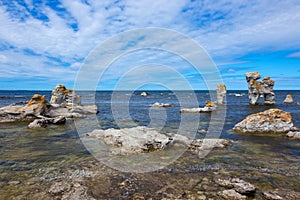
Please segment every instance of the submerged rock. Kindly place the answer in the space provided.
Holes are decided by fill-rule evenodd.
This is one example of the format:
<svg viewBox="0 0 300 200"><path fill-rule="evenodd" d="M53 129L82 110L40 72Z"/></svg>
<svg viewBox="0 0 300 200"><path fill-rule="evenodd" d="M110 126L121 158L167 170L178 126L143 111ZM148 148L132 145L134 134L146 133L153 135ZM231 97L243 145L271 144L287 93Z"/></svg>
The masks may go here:
<svg viewBox="0 0 300 200"><path fill-rule="evenodd" d="M216 91L217 95L217 99L216 103L220 105L224 104L225 99L227 91L226 90L226 86L223 84L218 84L217 87Z"/></svg>
<svg viewBox="0 0 300 200"><path fill-rule="evenodd" d="M284 102L285 103L293 103L293 98L291 94L288 94L285 99Z"/></svg>
<svg viewBox="0 0 300 200"><path fill-rule="evenodd" d="M294 127L291 114L289 112L285 112L279 109L270 109L263 112L261 112L247 116L245 119L234 126L233 130L238 132L249 133L286 133L292 130L293 130L297 129Z"/></svg>
<svg viewBox="0 0 300 200"><path fill-rule="evenodd" d="M215 111L217 107L216 107L212 101L206 101L206 103L205 107L201 108L200 107L198 108L183 108L179 111L182 113L204 113L211 112Z"/></svg>
<svg viewBox="0 0 300 200"><path fill-rule="evenodd" d="M260 97L262 95L264 98L265 99L264 104L271 105L275 104L275 94L273 90L273 89L275 82L274 80L273 80L269 77L264 78L261 82L257 80L261 78L261 74L260 76L259 72L247 72L246 75L246 80L248 84L248 95L250 102L250 104L255 105Z"/></svg>
<svg viewBox="0 0 300 200"><path fill-rule="evenodd" d="M218 195L228 200L242 200L247 199L247 196L243 195L242 195L234 190L232 189L228 189L230 190L225 190L221 192L218 193Z"/></svg>
<svg viewBox="0 0 300 200"><path fill-rule="evenodd" d="M163 135L153 128L150 128L142 126L138 126L138 127L118 129L95 130L87 134L87 137L97 139L103 142L110 147L112 153L124 155L124 154L141 153L145 153L149 152L162 150L171 145L180 145L192 151L196 151L217 148L223 148L227 146L231 143L229 140L221 139L198 139L194 140L182 135L169 133Z"/></svg>
<svg viewBox="0 0 300 200"><path fill-rule="evenodd" d="M237 192L241 194L247 195L251 195L255 193L256 189L254 185L243 180L238 178L232 178L228 179L218 179L216 182L220 185L227 188L232 189L233 189Z"/></svg>

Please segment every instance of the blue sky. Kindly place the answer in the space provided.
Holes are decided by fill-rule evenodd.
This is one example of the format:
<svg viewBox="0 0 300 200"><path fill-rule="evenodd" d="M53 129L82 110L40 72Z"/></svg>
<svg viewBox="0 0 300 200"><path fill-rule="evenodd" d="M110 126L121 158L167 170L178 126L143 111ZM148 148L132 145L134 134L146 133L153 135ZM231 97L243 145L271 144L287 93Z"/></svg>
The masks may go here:
<svg viewBox="0 0 300 200"><path fill-rule="evenodd" d="M300 0L279 0L225 1L205 0L199 1L175 0L171 1L163 0L119 1L104 0L100 1L84 0L53 0L49 1L35 0L19 0L13 1L0 0L0 89L36 89L51 90L57 83L63 83L72 88L80 67L92 50L108 39L122 32L138 28L155 27L165 28L177 31L194 40L206 50L216 64L228 89L247 89L244 74L249 71L258 71L264 76L269 76L275 80L275 89L300 89ZM158 52L147 52L143 54L132 55L130 59L125 57L119 60L108 70L106 76L99 84L99 89L112 89L120 78L117 72L129 70L135 59L155 58L155 62L173 67L181 73L190 83L194 89L206 89L202 79L194 71L183 62L170 59L167 54L163 55ZM170 78L167 74L161 78ZM141 74L136 74L135 80Z"/></svg>

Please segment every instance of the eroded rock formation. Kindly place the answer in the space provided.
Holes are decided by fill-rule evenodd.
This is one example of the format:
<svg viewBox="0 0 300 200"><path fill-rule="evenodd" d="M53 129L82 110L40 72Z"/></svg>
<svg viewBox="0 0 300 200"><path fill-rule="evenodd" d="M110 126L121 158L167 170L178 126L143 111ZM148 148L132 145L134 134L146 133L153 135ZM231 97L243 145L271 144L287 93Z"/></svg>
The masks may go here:
<svg viewBox="0 0 300 200"><path fill-rule="evenodd" d="M33 121L28 127L30 128L45 127L49 124L61 124L66 122L66 118L73 118L84 117L89 114L94 114L98 112L97 105L85 106L80 105L80 96L76 95L74 91L66 89L64 85L60 84L52 91L51 103L49 103L45 98L45 97L38 94L33 95L27 104L19 105L14 104L4 107L0 108L0 122L28 121ZM74 100L74 103L71 101Z"/></svg>
<svg viewBox="0 0 300 200"><path fill-rule="evenodd" d="M62 84L58 84L52 91L52 95L51 97L50 104L59 104L76 105L80 105L81 103L81 97L74 92L74 91L70 89L66 89L66 87Z"/></svg>
<svg viewBox="0 0 300 200"><path fill-rule="evenodd" d="M259 97L260 99L260 95L264 95L264 104L270 105L275 104L275 94L273 90L273 89L275 82L274 80L273 80L269 77L264 78L261 82L257 80L261 78L261 75L258 73L260 72L250 72L246 73L246 78L248 85L248 94L250 102L250 104L254 105L257 104Z"/></svg>
<svg viewBox="0 0 300 200"><path fill-rule="evenodd" d="M261 112L247 116L244 120L235 125L233 129L234 131L246 133L286 133L290 131L296 130L296 128L294 127L291 114L289 112L285 112L279 109L270 109L263 112Z"/></svg>
<svg viewBox="0 0 300 200"><path fill-rule="evenodd" d="M223 84L218 84L217 87L216 91L217 95L217 99L216 103L220 105L224 104L226 96L227 91L226 90L226 86Z"/></svg>

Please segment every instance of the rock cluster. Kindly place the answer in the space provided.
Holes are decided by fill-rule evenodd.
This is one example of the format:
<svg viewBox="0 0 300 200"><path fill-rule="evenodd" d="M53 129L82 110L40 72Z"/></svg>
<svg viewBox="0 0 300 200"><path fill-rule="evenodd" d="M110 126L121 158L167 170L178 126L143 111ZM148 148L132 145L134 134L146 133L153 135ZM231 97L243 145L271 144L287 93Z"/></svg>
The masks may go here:
<svg viewBox="0 0 300 200"><path fill-rule="evenodd" d="M288 94L285 99L284 102L285 103L293 103L293 98L291 94Z"/></svg>
<svg viewBox="0 0 300 200"><path fill-rule="evenodd" d="M217 107L216 106L212 101L206 101L206 103L205 107L201 108L202 107L196 108L183 108L179 111L182 113L204 113L211 112L215 111Z"/></svg>
<svg viewBox="0 0 300 200"><path fill-rule="evenodd" d="M74 91L66 89L64 85L60 84L52 91L52 95L50 103L46 100L44 96L37 94L33 95L33 96L26 105L17 105L13 104L5 107L0 108L0 122L30 121L32 121L28 127L30 128L45 127L49 124L62 124L66 122L66 118L73 118L84 117L88 114L94 114L98 112L98 109L96 105L86 106L80 106L80 96L76 95ZM75 100L73 105L72 100Z"/></svg>
<svg viewBox="0 0 300 200"><path fill-rule="evenodd" d="M146 92L142 92L141 91L140 96L144 96L144 97L148 96L148 93Z"/></svg>
<svg viewBox="0 0 300 200"><path fill-rule="evenodd" d="M287 133L287 137L294 139L300 139L300 132L298 131L290 131Z"/></svg>
<svg viewBox="0 0 300 200"><path fill-rule="evenodd" d="M225 101L227 91L226 90L226 86L223 84L218 84L217 87L216 91L217 95L217 99L216 103L220 105L223 105Z"/></svg>
<svg viewBox="0 0 300 200"><path fill-rule="evenodd" d="M260 72L250 72L246 73L246 78L248 85L248 94L250 102L250 104L254 105L257 104L258 98L259 100L260 95L263 95L265 100L264 103L265 104L270 105L275 104L275 94L273 90L273 89L275 82L274 80L270 79L270 77L267 77L262 80L263 81L259 81L257 80L261 78L261 75L258 73Z"/></svg>
<svg viewBox="0 0 300 200"><path fill-rule="evenodd" d="M279 109L270 109L263 112L261 112L247 116L245 119L234 126L233 130L238 132L247 133L286 133L290 131L296 130L296 128L294 127L291 114L289 112L285 112Z"/></svg>
<svg viewBox="0 0 300 200"><path fill-rule="evenodd" d="M95 130L87 134L87 137L96 139L102 141L109 146L112 154L122 155L136 153L145 153L149 152L162 150L169 146L174 144L179 145L186 147L192 151L197 151L205 149L220 148L224 148L230 144L230 140L220 139L206 139L212 142L202 142L205 140L199 139L193 140L185 136L170 133L164 134L160 133L155 129L142 126L138 126L138 127L118 129ZM202 143L206 145L207 146L203 146Z"/></svg>

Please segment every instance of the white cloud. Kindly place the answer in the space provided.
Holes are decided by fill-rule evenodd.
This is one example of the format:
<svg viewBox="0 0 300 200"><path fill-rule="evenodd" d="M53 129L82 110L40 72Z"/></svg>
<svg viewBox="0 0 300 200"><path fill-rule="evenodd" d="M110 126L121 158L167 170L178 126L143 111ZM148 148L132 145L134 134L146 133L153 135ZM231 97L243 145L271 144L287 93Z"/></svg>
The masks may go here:
<svg viewBox="0 0 300 200"><path fill-rule="evenodd" d="M287 55L288 58L300 58L300 51L298 52L297 52Z"/></svg>
<svg viewBox="0 0 300 200"><path fill-rule="evenodd" d="M39 5L39 9L48 17L49 21L42 21L33 17L29 12L16 2L11 3L21 12L8 11L5 5L0 6L0 43L9 44L16 48L2 50L0 45L0 62L6 64L1 66L1 76L18 77L23 73L28 72L28 76L51 76L63 77L64 72L74 75L82 62L92 49L110 37L121 32L135 28L151 27L158 27L174 29L192 38L205 47L214 59L224 62L236 62L236 59L249 53L268 50L272 51L289 49L294 50L299 48L300 42L299 38L300 32L300 2L296 0L282 1L267 0L263 1L256 0L252 1L213 1L207 0L190 2L186 0L162 1L145 0L141 1L131 0L126 1L122 0L115 3L109 0L97 1L89 1L89 5L79 0L62 0L60 7L67 10L68 15L59 15L57 11L44 4ZM69 67L54 65L49 57L58 58L64 63L70 63ZM23 49L29 49L41 56L24 54ZM34 6L30 0L26 0L27 5L31 10ZM24 20L18 20L17 15L28 15ZM291 57L299 57L299 51L288 56ZM77 30L71 27L76 22ZM8 71L13 66L14 70Z"/></svg>

